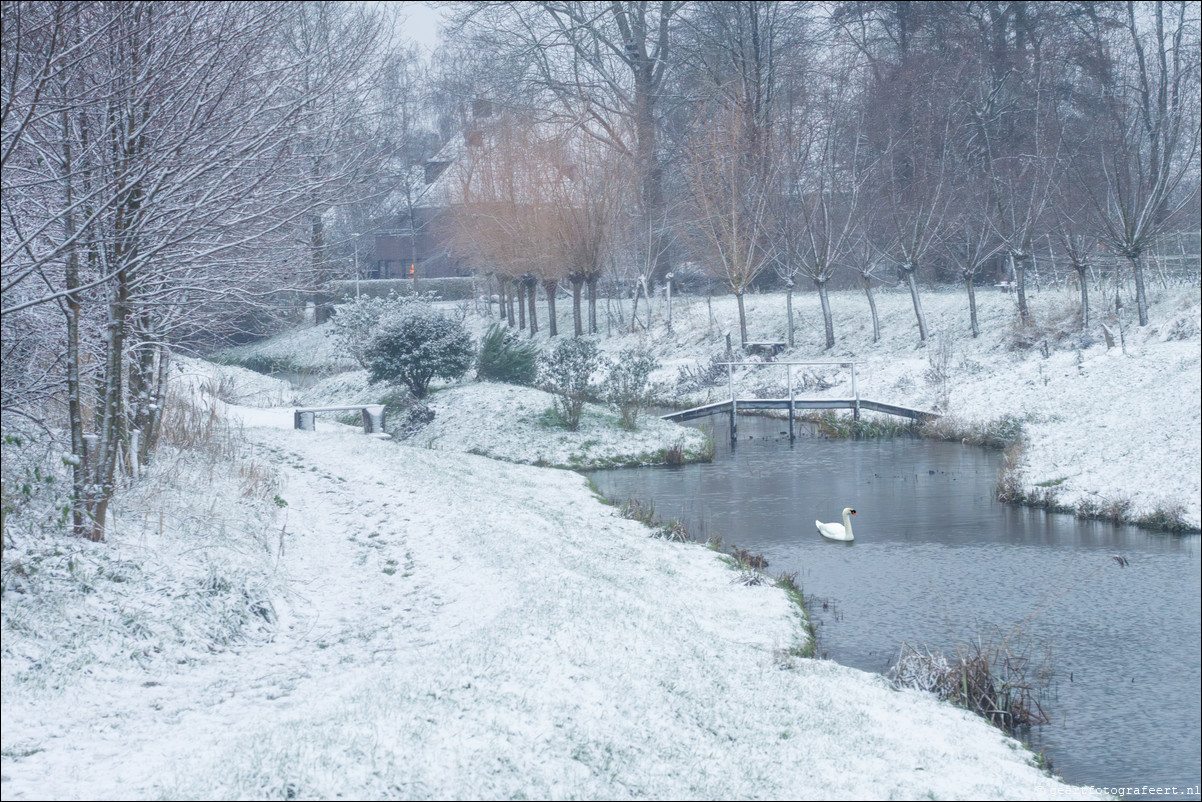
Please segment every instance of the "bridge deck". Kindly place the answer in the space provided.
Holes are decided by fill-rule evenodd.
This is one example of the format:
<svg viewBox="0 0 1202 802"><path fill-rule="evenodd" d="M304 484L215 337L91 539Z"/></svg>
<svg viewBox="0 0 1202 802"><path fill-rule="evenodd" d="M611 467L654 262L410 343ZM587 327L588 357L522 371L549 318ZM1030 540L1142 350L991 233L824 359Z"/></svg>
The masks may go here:
<svg viewBox="0 0 1202 802"><path fill-rule="evenodd" d="M736 399L737 409L744 410L790 409L790 405L797 410L844 409L856 409L857 399L792 399L782 399ZM859 408L909 418L913 420L920 421L939 417L936 413L907 407L864 399L859 399ZM730 413L732 401L727 400L680 411L660 416L665 420L681 422L716 414Z"/></svg>

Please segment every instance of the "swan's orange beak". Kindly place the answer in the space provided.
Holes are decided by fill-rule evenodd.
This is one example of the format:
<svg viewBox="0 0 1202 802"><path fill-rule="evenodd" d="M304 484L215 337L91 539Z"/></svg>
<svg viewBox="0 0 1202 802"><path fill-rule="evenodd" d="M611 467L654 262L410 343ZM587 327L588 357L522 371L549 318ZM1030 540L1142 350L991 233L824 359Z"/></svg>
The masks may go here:
<svg viewBox="0 0 1202 802"><path fill-rule="evenodd" d="M855 510L851 510L850 512L852 515L856 515L857 514Z"/></svg>

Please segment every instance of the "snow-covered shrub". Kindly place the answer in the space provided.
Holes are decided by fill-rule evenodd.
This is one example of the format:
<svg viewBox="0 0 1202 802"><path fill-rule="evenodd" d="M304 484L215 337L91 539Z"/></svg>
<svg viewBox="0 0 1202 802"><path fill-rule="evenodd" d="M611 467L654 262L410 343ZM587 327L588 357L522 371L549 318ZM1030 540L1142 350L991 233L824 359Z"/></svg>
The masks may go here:
<svg viewBox="0 0 1202 802"><path fill-rule="evenodd" d="M62 531L66 526L70 509L70 478L66 471L65 455L56 455L57 450L54 441L31 426L6 426L3 435L3 447L0 451L1 458L3 534L6 543L16 533L31 533L46 529Z"/></svg>
<svg viewBox="0 0 1202 802"><path fill-rule="evenodd" d="M767 399L786 398L790 395L788 386L785 382L777 381L765 381L752 386L750 389L751 396L758 399Z"/></svg>
<svg viewBox="0 0 1202 802"><path fill-rule="evenodd" d="M724 352L716 352L710 356L708 363L704 364L700 361L696 362L696 367L682 366L678 369L677 384L677 390L681 393L687 393L694 392L719 385L727 380L728 374L726 363L728 359Z"/></svg>
<svg viewBox="0 0 1202 802"><path fill-rule="evenodd" d="M1199 323L1195 313L1185 313L1174 319L1170 324L1165 336L1165 340L1184 341L1194 339L1199 336Z"/></svg>
<svg viewBox="0 0 1202 802"><path fill-rule="evenodd" d="M386 297L360 297L338 306L327 332L341 352L354 358L364 369L368 369L366 350L377 325L383 318L399 315L412 308L429 308L430 294L402 296L391 293Z"/></svg>
<svg viewBox="0 0 1202 802"><path fill-rule="evenodd" d="M955 352L954 339L945 330L938 333L928 351L929 368L924 374L924 379L936 392L938 397L937 408L946 411L949 401L953 360Z"/></svg>
<svg viewBox="0 0 1202 802"><path fill-rule="evenodd" d="M400 311L388 314L377 322L365 350L365 357L372 382L402 383L419 399L426 397L430 381L436 377L450 380L459 379L471 366L476 355L472 340L461 321L450 319L423 302L407 303Z"/></svg>
<svg viewBox="0 0 1202 802"><path fill-rule="evenodd" d="M435 419L436 415L435 411L423 402L410 398L407 404L398 408L396 412L390 414L388 432L401 439L408 439L415 435Z"/></svg>
<svg viewBox="0 0 1202 802"><path fill-rule="evenodd" d="M1081 329L1079 304L1072 300L1058 300L1048 302L1044 307L1033 307L1029 318L1024 322L1016 313L1006 337L1006 341L1010 350L1029 350L1038 346L1045 353L1068 341L1072 347L1076 346Z"/></svg>
<svg viewBox="0 0 1202 802"><path fill-rule="evenodd" d="M535 345L528 340L524 340L505 327L494 324L483 337L476 363L476 376L478 381L492 381L525 386L532 386L538 378L538 351Z"/></svg>
<svg viewBox="0 0 1202 802"><path fill-rule="evenodd" d="M634 430L637 426L639 412L651 403L651 373L659 367L657 360L647 350L640 348L626 348L621 351L616 362L612 363L603 387L606 402L621 415L624 428Z"/></svg>
<svg viewBox="0 0 1202 802"><path fill-rule="evenodd" d="M560 342L551 354L542 361L540 373L542 383L556 396L556 408L565 426L573 432L578 428L582 409L591 394L591 377L603 364L597 343L587 338L574 338Z"/></svg>

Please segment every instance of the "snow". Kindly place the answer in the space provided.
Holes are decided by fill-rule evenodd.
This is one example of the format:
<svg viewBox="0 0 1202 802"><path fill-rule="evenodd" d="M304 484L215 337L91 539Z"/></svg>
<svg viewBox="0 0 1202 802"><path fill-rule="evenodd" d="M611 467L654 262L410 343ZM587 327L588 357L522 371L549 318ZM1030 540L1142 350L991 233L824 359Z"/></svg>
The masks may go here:
<svg viewBox="0 0 1202 802"><path fill-rule="evenodd" d="M375 402L382 391L349 372L303 392L246 371L185 361L174 386L231 427L203 451L165 450L148 475L119 495L108 544L94 545L12 520L4 558L1 783L4 799L309 797L866 798L1099 798L1044 774L1021 745L972 715L917 692L895 692L879 677L797 654L807 641L800 613L781 588L745 585L719 555L699 545L664 542L595 497L580 474L525 463L638 462L684 435L680 428L647 418L636 433L620 432L594 407L575 436L544 425L550 397L535 390L469 382L433 393L434 422L407 441L382 441L321 415L316 433L292 431L291 404ZM1014 413L1027 424L1024 483L1065 476L1060 492L1129 498L1139 508L1178 503L1198 523L1199 403L1198 293L1195 289L1161 293L1148 331L1127 330L1127 355L1099 344L1012 351L998 333L1012 314L1012 298L983 294L982 339L952 334L965 317L958 294L925 294L927 312L956 343L948 411L970 422ZM833 294L839 345L824 353L816 299L795 297L803 325L790 359L856 360L862 397L929 408L942 399L925 378L931 347L918 345L906 296L881 293L885 340L873 345L862 295ZM715 299L712 325L705 299L674 300L673 335L655 321L652 334L602 339L607 352L644 338L665 362L658 379L670 385L679 366L709 359L733 325L733 300ZM749 298L752 340L783 340L783 297ZM1061 302L1049 292L1034 299L1041 310Z"/></svg>
<svg viewBox="0 0 1202 802"><path fill-rule="evenodd" d="M4 695L4 798L332 796L509 797L764 797L949 796L1037 799L1064 788L1029 765L1030 756L983 721L917 693L896 693L878 678L825 662L792 658L786 652L805 640L796 609L779 589L735 583L733 572L705 547L665 543L595 500L580 475L380 441L349 431L311 433L251 428L256 455L278 464L287 502L277 572L287 578L276 632L184 666L160 662L140 669L115 659L101 662L56 690L19 683Z"/></svg>

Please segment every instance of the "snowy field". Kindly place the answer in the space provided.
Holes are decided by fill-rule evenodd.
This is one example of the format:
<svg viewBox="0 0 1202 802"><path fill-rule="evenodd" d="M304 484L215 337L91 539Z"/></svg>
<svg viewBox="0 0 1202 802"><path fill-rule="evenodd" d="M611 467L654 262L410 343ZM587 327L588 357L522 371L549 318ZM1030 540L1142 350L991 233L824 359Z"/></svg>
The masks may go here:
<svg viewBox="0 0 1202 802"><path fill-rule="evenodd" d="M303 392L236 369L183 361L176 385L192 410L149 473L118 496L108 544L92 545L14 520L4 558L1 783L4 799L79 798L923 798L1092 798L1041 773L1028 751L981 720L916 692L894 692L880 677L796 655L807 643L799 611L780 588L742 583L741 574L703 546L662 542L596 499L579 474L518 463L641 460L680 439L680 429L649 422L638 436L602 432L605 411L591 410L592 428L566 438L540 420L551 400L532 391L466 384L434 393L435 422L405 442L376 441L350 426L322 419L316 433L291 431L291 404L376 400L360 374L344 373ZM926 294L927 314L951 344L949 393L927 380L934 345L919 345L908 295L881 294L883 340L874 345L863 295L835 294L837 346L824 352L816 299L800 294L798 345L788 359L857 361L862 397L945 411L971 422L1016 414L1025 423L1024 482L1056 480L1059 493L1121 497L1138 506L1180 505L1196 527L1200 446L1198 291L1154 291L1153 326L1126 330L1127 350L1065 340L1018 349L1011 346L1012 297L982 292L982 338L969 338L961 294ZM708 361L736 326L730 299L677 300L669 335L658 304L650 333L602 338L607 352L644 338L665 363L658 377L669 393L680 367ZM756 296L748 302L752 340L783 340L783 296ZM319 329L292 334L293 346L321 370ZM1065 296L1046 292L1032 299L1041 321L1064 314ZM765 380L750 371L739 379L748 389ZM814 379L841 381L835 369Z"/></svg>

